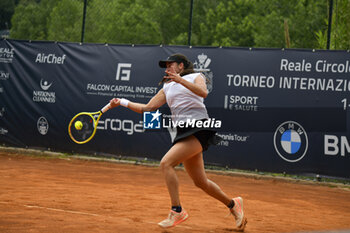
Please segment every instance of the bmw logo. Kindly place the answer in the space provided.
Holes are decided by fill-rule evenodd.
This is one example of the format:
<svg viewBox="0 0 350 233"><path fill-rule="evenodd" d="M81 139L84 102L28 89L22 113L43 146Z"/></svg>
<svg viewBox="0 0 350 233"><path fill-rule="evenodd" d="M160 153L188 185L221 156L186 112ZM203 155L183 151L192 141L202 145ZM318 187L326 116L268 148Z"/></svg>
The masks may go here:
<svg viewBox="0 0 350 233"><path fill-rule="evenodd" d="M278 126L274 134L274 146L276 151L280 157L286 161L291 162L296 162L302 159L305 155L307 151L308 147L308 138L306 132L302 126L298 123L293 121L287 121Z"/></svg>

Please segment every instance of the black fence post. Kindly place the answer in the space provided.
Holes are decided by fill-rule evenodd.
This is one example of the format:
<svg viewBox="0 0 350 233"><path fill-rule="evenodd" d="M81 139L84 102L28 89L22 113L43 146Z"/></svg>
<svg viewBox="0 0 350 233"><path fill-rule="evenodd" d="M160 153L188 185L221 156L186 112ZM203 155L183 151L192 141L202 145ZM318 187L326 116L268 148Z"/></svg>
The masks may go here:
<svg viewBox="0 0 350 233"><path fill-rule="evenodd" d="M193 9L193 0L191 0L190 7L190 13L189 24L188 39L188 44L189 46L191 45L191 41L192 25Z"/></svg>
<svg viewBox="0 0 350 233"><path fill-rule="evenodd" d="M333 4L333 0L329 0L329 12L328 25L327 40L327 49L328 51L330 47L331 33L331 28L332 20Z"/></svg>
<svg viewBox="0 0 350 233"><path fill-rule="evenodd" d="M81 38L81 43L85 42L84 41L85 28L85 24L86 12L87 0L84 0L83 15L82 29Z"/></svg>

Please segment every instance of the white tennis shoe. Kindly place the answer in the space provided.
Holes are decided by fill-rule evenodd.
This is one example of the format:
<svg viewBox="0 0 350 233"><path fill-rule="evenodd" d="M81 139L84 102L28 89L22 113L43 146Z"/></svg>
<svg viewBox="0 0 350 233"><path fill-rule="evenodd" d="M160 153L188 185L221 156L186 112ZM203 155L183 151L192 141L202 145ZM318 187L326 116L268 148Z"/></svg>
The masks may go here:
<svg viewBox="0 0 350 233"><path fill-rule="evenodd" d="M235 203L234 207L230 209L231 214L235 217L236 224L237 230L244 231L244 229L247 223L247 219L244 217L243 204L243 199L240 197L235 197L237 198L233 198L234 203Z"/></svg>
<svg viewBox="0 0 350 233"><path fill-rule="evenodd" d="M158 223L159 226L165 228L173 227L180 223L184 221L188 218L188 214L183 208L182 211L180 213L174 212L176 211L171 210L168 216L168 218Z"/></svg>

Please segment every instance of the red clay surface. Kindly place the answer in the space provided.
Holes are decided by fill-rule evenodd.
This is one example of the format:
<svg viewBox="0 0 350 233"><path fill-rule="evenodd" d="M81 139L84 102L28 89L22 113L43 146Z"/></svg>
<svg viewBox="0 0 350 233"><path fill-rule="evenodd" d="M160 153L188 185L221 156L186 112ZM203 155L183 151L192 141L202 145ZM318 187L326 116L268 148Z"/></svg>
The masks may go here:
<svg viewBox="0 0 350 233"><path fill-rule="evenodd" d="M182 232L234 232L234 222L232 216L224 217L229 213L226 207L194 186L191 180L183 170L178 170L182 205L188 211L190 216L187 221L169 230L158 228L157 223L167 216L170 206L168 194L159 168L136 165L132 165L74 159L67 159L36 157L11 153L0 152L0 232L68 232ZM350 189L287 182L279 180L248 178L208 173L208 177L216 182L227 193L233 196L241 195L244 199L245 211L248 220L248 224L245 232L253 233L298 232L329 230L350 229Z"/></svg>

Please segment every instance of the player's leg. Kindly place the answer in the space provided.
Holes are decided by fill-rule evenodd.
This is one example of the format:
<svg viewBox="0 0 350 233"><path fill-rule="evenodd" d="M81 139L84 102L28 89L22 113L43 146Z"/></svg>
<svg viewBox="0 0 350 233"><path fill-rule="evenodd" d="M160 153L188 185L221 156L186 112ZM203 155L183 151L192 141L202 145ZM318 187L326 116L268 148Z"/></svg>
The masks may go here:
<svg viewBox="0 0 350 233"><path fill-rule="evenodd" d="M201 146L197 139L193 135L178 142L174 145L171 148L165 155L160 162L160 166L164 176L168 189L171 199L172 205L179 205L180 203L178 191L178 181L175 169L176 166L184 161L197 154L202 150Z"/></svg>
<svg viewBox="0 0 350 233"><path fill-rule="evenodd" d="M197 154L202 150L201 144L198 141L194 136L190 136L174 144L169 151L165 155L160 162L160 166L162 170L166 183L171 200L172 207L178 207L181 209L178 211L171 211L167 219L159 223L160 226L165 227L170 227L174 226L183 221L187 219L188 215L182 208L180 202L178 184L178 180L175 169L175 166Z"/></svg>
<svg viewBox="0 0 350 233"><path fill-rule="evenodd" d="M207 178L204 167L203 156L202 152L199 153L183 162L185 168L187 172L193 181L196 186L200 188L208 194L213 197L220 201L227 206L231 202L231 198L228 197L217 184Z"/></svg>
<svg viewBox="0 0 350 233"><path fill-rule="evenodd" d="M227 196L217 184L207 178L204 167L203 154L201 152L191 157L185 161L183 163L186 170L189 175L194 182L195 185L200 188L204 191L209 195L215 198L220 201L228 207L229 207L230 211L235 218L236 222L236 227L240 230L244 230L245 226L247 222L246 218L244 217L243 206L243 200L240 196L232 199Z"/></svg>

